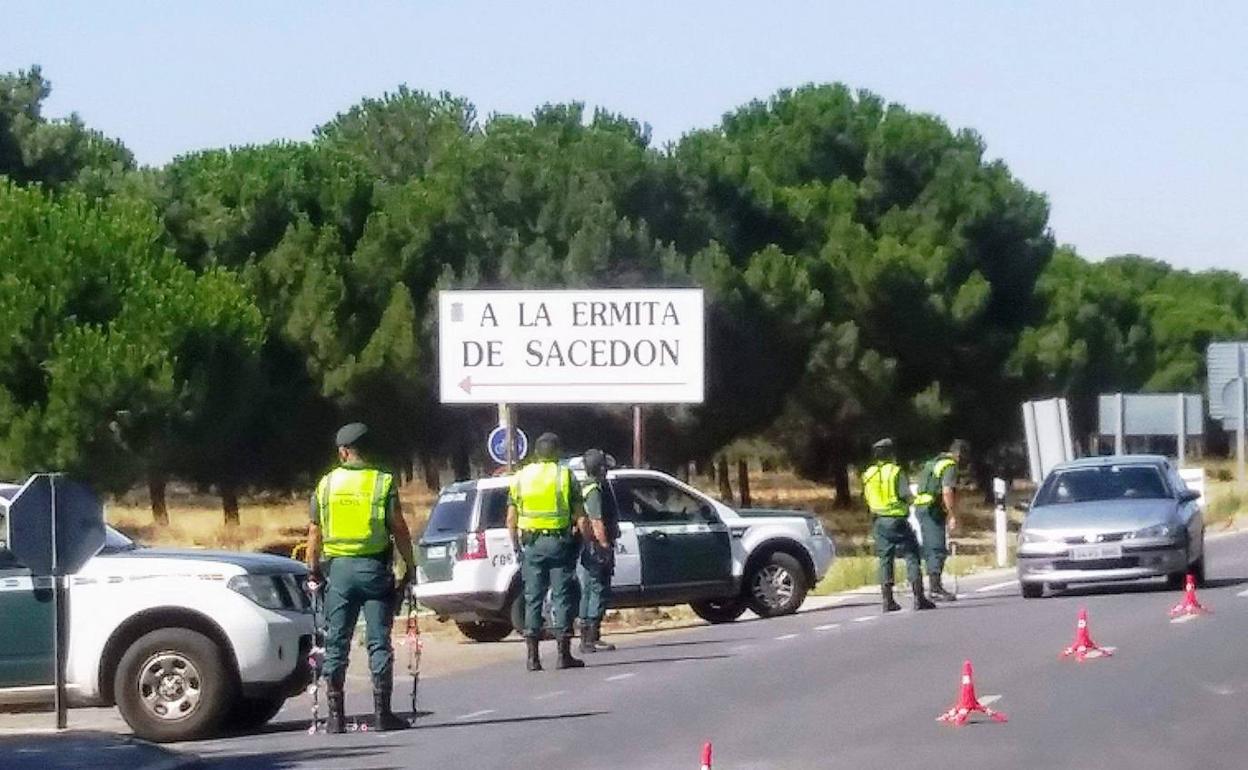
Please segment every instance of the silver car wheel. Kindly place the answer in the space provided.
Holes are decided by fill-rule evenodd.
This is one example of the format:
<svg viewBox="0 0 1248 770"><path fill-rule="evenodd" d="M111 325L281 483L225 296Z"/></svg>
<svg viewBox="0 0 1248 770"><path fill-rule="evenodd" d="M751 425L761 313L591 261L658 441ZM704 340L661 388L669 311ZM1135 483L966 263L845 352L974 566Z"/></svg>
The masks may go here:
<svg viewBox="0 0 1248 770"><path fill-rule="evenodd" d="M199 671L191 661L181 654L173 651L163 651L155 654L148 658L141 669L137 684L141 700L145 708L152 716L165 721L176 721L186 718L195 712L199 705L203 694L203 684Z"/></svg>
<svg viewBox="0 0 1248 770"><path fill-rule="evenodd" d="M782 607L793 599L795 588L795 581L793 575L784 567L774 564L769 564L756 572L751 588L754 598L769 607L776 608Z"/></svg>

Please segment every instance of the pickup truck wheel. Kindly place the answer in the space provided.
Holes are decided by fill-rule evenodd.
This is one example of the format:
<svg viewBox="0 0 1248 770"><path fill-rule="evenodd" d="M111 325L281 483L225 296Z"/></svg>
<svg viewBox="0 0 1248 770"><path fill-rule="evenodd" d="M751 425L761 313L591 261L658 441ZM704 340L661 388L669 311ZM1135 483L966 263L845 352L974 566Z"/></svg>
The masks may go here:
<svg viewBox="0 0 1248 770"><path fill-rule="evenodd" d="M1043 596L1044 586L1040 583L1020 583L1020 590L1023 597L1027 599L1041 598Z"/></svg>
<svg viewBox="0 0 1248 770"><path fill-rule="evenodd" d="M470 639L477 642L500 642L513 631L513 625L511 621L457 621L456 624L461 633Z"/></svg>
<svg viewBox="0 0 1248 770"><path fill-rule="evenodd" d="M749 608L761 617L771 617L795 613L805 599L809 586L800 562L789 553L775 552L753 570L747 578L745 594Z"/></svg>
<svg viewBox="0 0 1248 770"><path fill-rule="evenodd" d="M706 621L713 624L725 623L734 621L742 615L747 608L745 603L740 597L724 600L708 600L690 603L690 607L697 616Z"/></svg>
<svg viewBox="0 0 1248 770"><path fill-rule="evenodd" d="M134 642L121 657L114 679L114 691L119 712L138 737L157 742L181 741L207 736L220 728L227 708L234 699L236 685L223 651L215 642L204 635L186 628L167 628L150 632Z"/></svg>
<svg viewBox="0 0 1248 770"><path fill-rule="evenodd" d="M287 699L284 695L265 697L240 699L233 704L226 715L224 724L228 729L238 731L248 731L258 729L272 720L281 710Z"/></svg>

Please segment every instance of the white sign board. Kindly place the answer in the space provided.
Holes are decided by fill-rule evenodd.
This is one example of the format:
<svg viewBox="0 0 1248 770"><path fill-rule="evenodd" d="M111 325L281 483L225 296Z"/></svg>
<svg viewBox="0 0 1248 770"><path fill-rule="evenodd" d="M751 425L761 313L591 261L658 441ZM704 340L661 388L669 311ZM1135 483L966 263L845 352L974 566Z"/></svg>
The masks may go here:
<svg viewBox="0 0 1248 770"><path fill-rule="evenodd" d="M632 289L624 290L490 291L443 291L439 293L439 364L440 394L442 403L702 403L704 392L704 302L702 289Z"/></svg>
<svg viewBox="0 0 1248 770"><path fill-rule="evenodd" d="M1039 484L1054 465L1074 459L1074 449L1066 399L1056 398L1047 400L1026 402L1022 405L1031 478L1034 483Z"/></svg>
<svg viewBox="0 0 1248 770"><path fill-rule="evenodd" d="M1188 489L1200 493L1201 496L1197 502L1202 511L1206 509L1206 500L1204 496L1206 492L1206 476L1204 468L1180 468L1179 473L1181 478Z"/></svg>

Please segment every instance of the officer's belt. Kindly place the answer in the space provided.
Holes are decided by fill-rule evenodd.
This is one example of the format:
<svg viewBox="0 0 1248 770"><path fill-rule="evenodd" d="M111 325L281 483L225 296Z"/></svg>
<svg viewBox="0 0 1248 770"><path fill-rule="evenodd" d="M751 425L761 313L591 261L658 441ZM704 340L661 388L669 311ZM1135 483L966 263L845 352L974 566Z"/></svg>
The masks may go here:
<svg viewBox="0 0 1248 770"><path fill-rule="evenodd" d="M570 529L559 528L557 529L535 529L521 530L520 535L522 542L530 542L542 536L548 536L560 538L571 538L571 533Z"/></svg>

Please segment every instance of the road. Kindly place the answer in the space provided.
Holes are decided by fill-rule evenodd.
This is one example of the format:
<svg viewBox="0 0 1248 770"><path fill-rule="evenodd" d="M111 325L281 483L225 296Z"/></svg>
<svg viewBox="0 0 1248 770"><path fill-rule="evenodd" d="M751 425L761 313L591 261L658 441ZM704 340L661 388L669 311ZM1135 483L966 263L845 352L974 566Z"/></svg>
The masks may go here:
<svg viewBox="0 0 1248 770"><path fill-rule="evenodd" d="M716 770L756 768L1160 768L1238 768L1248 765L1248 659L1242 653L1248 622L1248 570L1248 534L1210 541L1211 584L1200 596L1215 614L1171 624L1167 612L1181 594L1153 585L1075 590L1044 600L1025 600L1000 576L962 583L963 600L935 611L881 616L873 596L851 594L832 607L785 618L629 636L617 652L590 656L587 669L530 674L522 669L520 644L512 644L506 661L421 682L419 729L398 733L306 736L302 702L293 704L267 733L170 747L198 757L200 767L227 770L258 768L555 767L578 768L697 768L702 742L713 741ZM981 722L957 729L934 721L956 699L962 660L974 661L978 692L1010 717L1008 724ZM1076 614L1086 606L1095 641L1118 649L1113 657L1078 663L1058 656L1074 637ZM360 712L370 707L363 692L348 705ZM546 661L553 664L553 644L545 644ZM396 703L406 698L406 684L400 683Z"/></svg>

